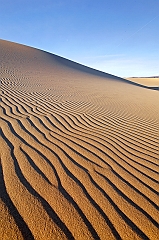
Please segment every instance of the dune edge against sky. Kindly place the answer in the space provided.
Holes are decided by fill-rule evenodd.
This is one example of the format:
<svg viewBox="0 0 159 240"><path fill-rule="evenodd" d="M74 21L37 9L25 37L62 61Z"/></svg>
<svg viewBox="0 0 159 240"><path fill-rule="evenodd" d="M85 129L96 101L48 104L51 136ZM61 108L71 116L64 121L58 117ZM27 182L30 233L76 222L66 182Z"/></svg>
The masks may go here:
<svg viewBox="0 0 159 240"><path fill-rule="evenodd" d="M86 239L157 239L158 214L157 210L158 198L157 192L158 186L158 125L159 115L157 102L158 92L149 87L145 87L111 75L95 71L49 53L25 46L5 41L0 41L1 83L1 124L2 128L1 141L1 159L0 166L1 182L0 189L1 195L0 206L2 214L0 230L0 235L5 239Z"/></svg>

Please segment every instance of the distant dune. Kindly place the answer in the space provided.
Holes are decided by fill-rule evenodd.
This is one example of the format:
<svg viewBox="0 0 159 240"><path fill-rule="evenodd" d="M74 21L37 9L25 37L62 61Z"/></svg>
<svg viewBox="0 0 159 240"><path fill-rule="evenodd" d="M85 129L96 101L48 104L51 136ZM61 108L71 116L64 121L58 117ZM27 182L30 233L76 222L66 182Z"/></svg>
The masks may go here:
<svg viewBox="0 0 159 240"><path fill-rule="evenodd" d="M151 77L134 77L128 78L126 79L137 83L143 85L150 87L156 87L157 90L157 87L159 91L159 76L155 76Z"/></svg>
<svg viewBox="0 0 159 240"><path fill-rule="evenodd" d="M52 54L37 49L6 41L0 40L0 55L1 103L1 131L0 192L1 196L0 203L0 235L2 240L33 239L39 240L74 239L81 240L98 239L107 240L158 239L158 223L159 219L158 208L158 163L159 151L158 144L159 134L158 130L159 116L159 110L158 106L159 92L155 90L157 85L150 85L140 81L123 79L89 68Z"/></svg>

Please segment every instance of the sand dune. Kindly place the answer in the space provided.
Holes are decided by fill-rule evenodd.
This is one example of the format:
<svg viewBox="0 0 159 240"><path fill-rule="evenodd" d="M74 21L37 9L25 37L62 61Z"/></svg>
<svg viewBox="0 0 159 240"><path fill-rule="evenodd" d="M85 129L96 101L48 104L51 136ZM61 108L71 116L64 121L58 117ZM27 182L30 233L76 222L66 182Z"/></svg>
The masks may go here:
<svg viewBox="0 0 159 240"><path fill-rule="evenodd" d="M0 40L1 94L1 153L0 172L1 176L0 189L1 198L0 203L1 216L0 221L0 235L2 240L29 239L45 240L60 239L101 239L105 240L120 239L128 240L135 239L158 239L158 179L158 159L159 155L158 140L159 134L158 129L159 113L158 102L159 92L149 86L145 87L127 80L94 70L46 52L18 44Z"/></svg>
<svg viewBox="0 0 159 240"><path fill-rule="evenodd" d="M159 76L156 76L152 77L132 77L127 79L136 83L150 87L157 87L155 88L159 90Z"/></svg>

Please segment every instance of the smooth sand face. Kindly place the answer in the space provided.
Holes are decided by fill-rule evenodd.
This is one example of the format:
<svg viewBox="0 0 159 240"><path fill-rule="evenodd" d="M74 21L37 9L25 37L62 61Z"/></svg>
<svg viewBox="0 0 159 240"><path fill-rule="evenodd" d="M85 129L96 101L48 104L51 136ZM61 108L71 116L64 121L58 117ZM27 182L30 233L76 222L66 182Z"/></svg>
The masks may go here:
<svg viewBox="0 0 159 240"><path fill-rule="evenodd" d="M158 102L159 92L134 85L125 80L95 71L48 53L32 48L0 40L1 92L1 121L2 133L1 137L0 188L1 199L0 204L1 215L0 220L0 235L2 240L29 239L47 240L58 239L101 239L105 240L120 239L128 240L135 239L157 239L158 235L157 229L158 215L157 209L158 199L157 193L158 187L158 159L159 155L158 144L158 129L159 113Z"/></svg>
<svg viewBox="0 0 159 240"><path fill-rule="evenodd" d="M127 79L140 84L147 86L159 87L159 77L146 77L148 78L144 77L139 78L141 77L133 77L131 78L127 78Z"/></svg>

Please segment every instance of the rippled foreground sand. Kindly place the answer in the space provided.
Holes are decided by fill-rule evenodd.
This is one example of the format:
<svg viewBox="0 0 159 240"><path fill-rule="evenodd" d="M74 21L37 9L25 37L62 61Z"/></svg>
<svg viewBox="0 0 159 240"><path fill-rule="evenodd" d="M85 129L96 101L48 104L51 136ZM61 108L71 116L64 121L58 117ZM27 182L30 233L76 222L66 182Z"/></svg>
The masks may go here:
<svg viewBox="0 0 159 240"><path fill-rule="evenodd" d="M0 173L0 235L2 240L30 239L44 240L69 239L100 239L104 240L121 239L127 240L136 239L157 239L158 214L157 210L158 198L157 194L158 186L158 162L159 153L158 138L159 134L158 130L159 112L158 104L159 92L151 88L145 88L123 79L119 78L93 70L46 52L21 45L0 40L1 92L1 124L2 130L0 146L1 150Z"/></svg>

